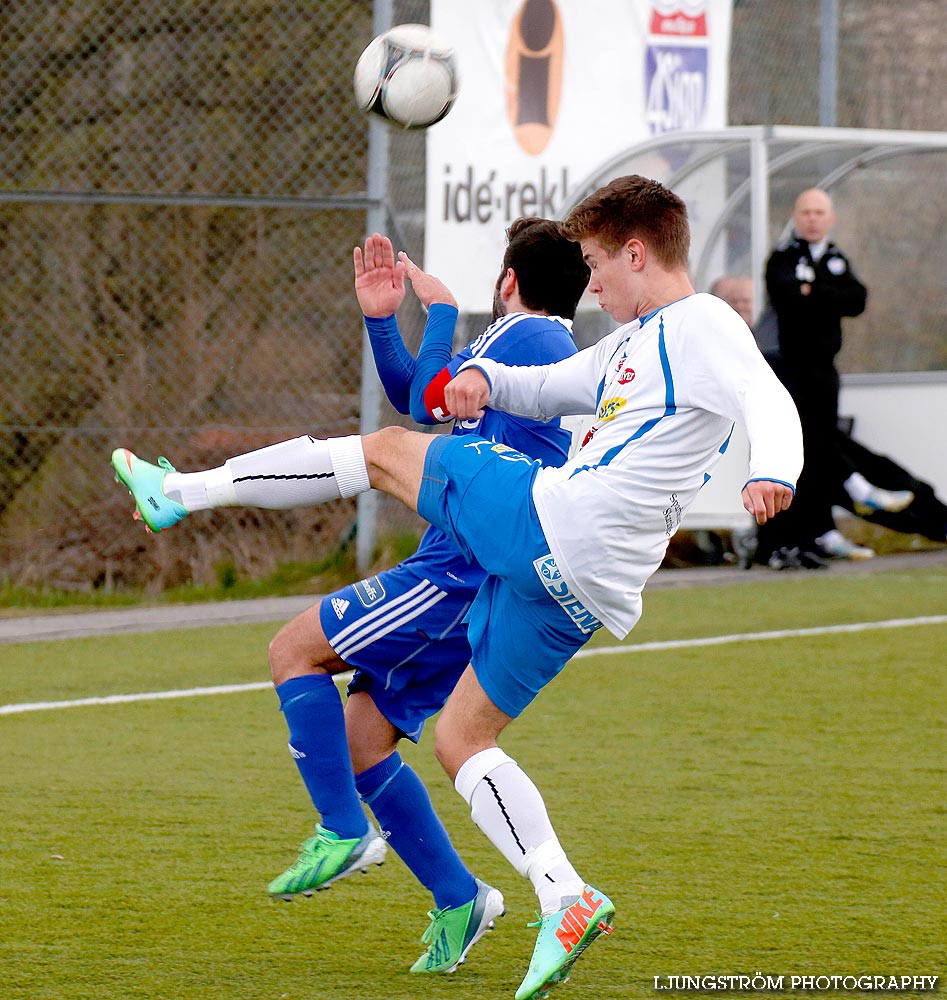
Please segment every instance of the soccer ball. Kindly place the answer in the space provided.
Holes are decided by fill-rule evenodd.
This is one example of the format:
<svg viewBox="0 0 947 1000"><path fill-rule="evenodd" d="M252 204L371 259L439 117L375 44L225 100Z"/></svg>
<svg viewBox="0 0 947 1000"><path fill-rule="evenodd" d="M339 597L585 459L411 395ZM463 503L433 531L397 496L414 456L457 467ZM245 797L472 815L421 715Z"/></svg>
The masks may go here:
<svg viewBox="0 0 947 1000"><path fill-rule="evenodd" d="M357 104L362 111L371 112L404 129L423 129L442 119L450 110L458 94L459 76L455 54L451 46L439 38L428 26L421 24L403 24L394 27L374 38L359 57L354 73L354 88Z"/></svg>

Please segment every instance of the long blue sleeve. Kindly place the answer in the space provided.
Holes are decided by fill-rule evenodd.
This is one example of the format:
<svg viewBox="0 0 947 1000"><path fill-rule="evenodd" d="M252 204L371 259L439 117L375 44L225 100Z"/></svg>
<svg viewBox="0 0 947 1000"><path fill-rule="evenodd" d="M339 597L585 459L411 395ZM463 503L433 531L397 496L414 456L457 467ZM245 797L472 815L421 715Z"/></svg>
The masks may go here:
<svg viewBox="0 0 947 1000"><path fill-rule="evenodd" d="M385 318L363 317L380 381L390 402L397 412L407 415L411 410L411 390L417 364L405 346L398 327L396 316L393 314Z"/></svg>
<svg viewBox="0 0 947 1000"><path fill-rule="evenodd" d="M417 423L433 424L437 422L428 412L424 403L424 392L431 381L450 361L453 355L453 341L458 312L456 307L441 303L433 303L430 307L410 387L410 414Z"/></svg>

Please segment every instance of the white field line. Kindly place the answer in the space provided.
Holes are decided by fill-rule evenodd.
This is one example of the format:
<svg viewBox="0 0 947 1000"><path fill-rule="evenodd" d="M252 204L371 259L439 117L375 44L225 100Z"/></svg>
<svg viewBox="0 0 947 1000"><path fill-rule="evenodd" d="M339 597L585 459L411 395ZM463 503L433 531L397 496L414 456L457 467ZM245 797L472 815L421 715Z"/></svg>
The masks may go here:
<svg viewBox="0 0 947 1000"><path fill-rule="evenodd" d="M763 632L742 633L685 640L678 640L644 643L628 646L619 646L582 649L574 655L575 659L593 656L620 653L666 650L722 645L742 642L859 632L878 629L894 629L922 625L947 624L947 614L917 617L796 629L778 630Z"/></svg>
<svg viewBox="0 0 947 1000"><path fill-rule="evenodd" d="M927 616L806 628L732 634L692 639L661 641L629 645L587 648L576 652L574 659L608 655L705 647L746 642L861 632L880 629L895 629L917 626L947 624L947 615ZM0 715L10 715L28 712L90 706L118 704L226 694L265 690L272 686L270 682L211 686L186 689L84 698L75 700L9 704L0 706ZM337 682L350 680L351 672L335 676Z"/></svg>

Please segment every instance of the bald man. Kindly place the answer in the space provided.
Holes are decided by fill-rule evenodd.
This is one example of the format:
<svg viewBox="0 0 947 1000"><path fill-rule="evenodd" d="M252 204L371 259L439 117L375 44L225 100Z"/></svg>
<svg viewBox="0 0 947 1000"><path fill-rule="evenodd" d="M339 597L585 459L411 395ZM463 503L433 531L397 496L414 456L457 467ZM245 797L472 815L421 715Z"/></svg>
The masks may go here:
<svg viewBox="0 0 947 1000"><path fill-rule="evenodd" d="M836 220L831 198L824 190L813 188L803 191L794 202L792 235L773 251L765 269L766 289L778 323L778 356L771 359L775 371L795 401L803 426L805 463L792 512L770 529L760 531L759 554L775 568L785 568L786 553L803 553L803 565L818 566L818 557L866 558L874 552L853 544L835 528L831 510L834 484L841 481L863 511L902 509L914 496L910 493L891 495L866 481L841 451L838 427L839 376L834 362L842 344L842 318L859 316L866 308L867 290L856 276L846 255L828 238Z"/></svg>
<svg viewBox="0 0 947 1000"><path fill-rule="evenodd" d="M825 402L837 391L837 375L833 362L842 345L841 318L859 316L866 308L867 290L855 275L847 257L828 237L836 221L831 199L825 191L814 188L802 192L796 200L793 213L793 232L790 238L775 249L766 266L766 289L777 316L779 349L783 360L799 375L807 376L813 371L826 378Z"/></svg>

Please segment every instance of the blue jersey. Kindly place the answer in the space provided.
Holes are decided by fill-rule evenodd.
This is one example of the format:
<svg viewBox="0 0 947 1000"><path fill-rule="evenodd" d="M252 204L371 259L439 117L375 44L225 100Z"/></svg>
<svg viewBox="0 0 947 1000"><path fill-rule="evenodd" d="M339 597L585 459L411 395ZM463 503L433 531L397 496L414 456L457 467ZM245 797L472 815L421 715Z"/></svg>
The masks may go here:
<svg viewBox="0 0 947 1000"><path fill-rule="evenodd" d="M549 364L576 354L571 328L560 318L526 313L515 313L499 319L452 358L447 366L453 376L463 363L473 358L489 358L505 365L538 365ZM456 435L475 434L492 441L505 444L538 460L544 465L561 466L567 458L572 435L561 426L559 418L547 423L513 415L486 407L483 418L473 421L455 421L452 433ZM429 527L423 536L418 551L403 562L420 571L419 563L424 563L424 572L429 577L433 574L452 581L454 590L462 580L474 594L487 574L475 563L469 562L439 528Z"/></svg>
<svg viewBox="0 0 947 1000"><path fill-rule="evenodd" d="M378 709L401 734L417 742L426 719L441 708L471 658L466 619L487 573L475 562L468 559L440 528L428 527L415 554L375 576L344 587L320 601L320 622L335 652L355 669L349 691L367 692ZM394 317L365 319L379 376L393 407L425 424L438 422L425 405L424 396L435 377L444 378L444 370L451 374L466 360L485 357L510 365L549 364L576 354L569 323L558 318L519 313L499 319L453 358L452 347L457 310L443 304L431 305L422 344L416 360L406 350ZM571 435L555 420L546 424L486 408L482 420L456 423L452 435L480 435L526 453L547 466L561 466L567 457Z"/></svg>

